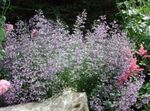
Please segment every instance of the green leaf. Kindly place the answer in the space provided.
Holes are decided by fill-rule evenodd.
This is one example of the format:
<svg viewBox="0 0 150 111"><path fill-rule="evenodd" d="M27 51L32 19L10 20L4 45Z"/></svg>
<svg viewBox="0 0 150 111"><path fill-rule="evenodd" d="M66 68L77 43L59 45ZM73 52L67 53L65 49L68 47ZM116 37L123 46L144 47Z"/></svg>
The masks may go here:
<svg viewBox="0 0 150 111"><path fill-rule="evenodd" d="M0 45L2 41L3 42L5 38L6 34L5 36L5 32L4 28L0 27Z"/></svg>
<svg viewBox="0 0 150 111"><path fill-rule="evenodd" d="M149 111L150 107L150 104L145 104L144 106L144 110L141 111Z"/></svg>

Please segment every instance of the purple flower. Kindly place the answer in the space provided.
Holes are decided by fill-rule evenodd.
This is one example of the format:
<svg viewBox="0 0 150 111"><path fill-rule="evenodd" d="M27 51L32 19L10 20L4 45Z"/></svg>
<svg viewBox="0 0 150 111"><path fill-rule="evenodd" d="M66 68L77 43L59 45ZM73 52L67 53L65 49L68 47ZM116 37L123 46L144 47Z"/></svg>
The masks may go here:
<svg viewBox="0 0 150 111"><path fill-rule="evenodd" d="M77 81L81 78L80 75L80 70L85 69L83 63L86 62L88 68L81 73L86 75L89 70L94 70L87 76L91 77L95 74L98 74L102 85L106 82L112 81L126 69L130 62L129 60L134 56L131 54L126 54L126 49L131 49L132 44L130 42L127 38L125 33L121 31L116 23L111 23L113 28L109 27L104 16L102 19L95 21L92 30L94 31L89 31L84 35L82 30L84 26L86 18L86 12L84 11L81 15L77 16L77 20L74 26L74 30L72 34L67 30L67 26L63 25L60 21L55 22L47 20L41 13L38 14L29 20L29 24L24 22L20 21L16 23L14 31L7 34L6 47L5 46L6 57L3 66L9 70L10 76L10 81L12 85L12 89L4 95L7 104L15 104L24 103L32 101L39 101L50 96L48 94L50 90L53 96L54 92L59 92L58 89L53 90L54 84L53 86L54 81L59 80L56 74L64 71L64 69L68 68L72 69L69 75L69 81ZM93 103L91 102L96 111L105 108L100 105L103 104L104 100L97 100L95 96ZM102 95L105 93L110 93L112 89L108 83L107 87L109 87L107 90L105 87L105 91ZM28 29L36 29L37 31L33 38L32 31ZM96 71L103 69L105 65L106 66L105 70L102 74Z"/></svg>
<svg viewBox="0 0 150 111"><path fill-rule="evenodd" d="M142 78L138 78L140 79L134 82L129 82L127 83L127 87L125 87L121 89L122 91L121 90L122 94L120 95L122 95L121 99L120 99L118 111L130 111L131 110L131 106L135 104L137 100L138 96L138 92L142 86L144 82L144 79Z"/></svg>

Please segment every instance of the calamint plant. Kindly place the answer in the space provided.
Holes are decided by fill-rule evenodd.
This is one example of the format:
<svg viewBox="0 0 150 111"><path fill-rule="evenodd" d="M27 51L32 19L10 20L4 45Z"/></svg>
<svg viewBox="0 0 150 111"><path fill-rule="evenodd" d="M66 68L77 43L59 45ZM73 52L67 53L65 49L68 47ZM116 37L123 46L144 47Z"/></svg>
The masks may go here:
<svg viewBox="0 0 150 111"><path fill-rule="evenodd" d="M9 73L9 79L12 85L11 89L7 93L3 94L3 98L5 102L5 104L10 105L29 102L32 101L41 101L41 100L52 96L61 92L65 88L69 87L79 92L86 92L88 96L90 108L94 111L105 111L107 110L112 111L116 110L121 111L130 111L137 100L138 92L143 84L144 78L141 73L142 69L137 65L137 60L133 55L131 50L132 48L132 43L128 39L125 33L120 30L119 27L115 21L109 24L106 22L106 18L104 15L95 21L91 30L87 30L87 34L83 34L83 30L87 16L86 11L83 11L77 18L74 27L73 33L70 33L67 26L63 25L59 20L56 23L52 21L46 19L41 11L26 23L22 21L18 21L15 26L16 28L11 32L7 34L6 42L5 47L6 56L3 62L3 66Z"/></svg>

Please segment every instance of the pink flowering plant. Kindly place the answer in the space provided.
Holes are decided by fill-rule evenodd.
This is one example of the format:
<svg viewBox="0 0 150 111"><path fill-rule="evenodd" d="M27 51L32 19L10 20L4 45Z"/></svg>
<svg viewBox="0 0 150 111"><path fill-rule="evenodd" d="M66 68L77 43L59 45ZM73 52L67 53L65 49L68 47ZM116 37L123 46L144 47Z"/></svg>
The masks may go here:
<svg viewBox="0 0 150 111"><path fill-rule="evenodd" d="M150 58L150 55L149 55L147 50L144 48L143 44L141 44L139 50L135 52L143 58L146 59L146 58Z"/></svg>
<svg viewBox="0 0 150 111"><path fill-rule="evenodd" d="M135 76L139 74L143 69L144 71L144 69L139 67L137 64L137 59L135 58L131 58L130 63L128 67L121 75L120 77L119 75L118 82L120 84L121 84L129 79L129 77Z"/></svg>
<svg viewBox="0 0 150 111"><path fill-rule="evenodd" d="M150 94L149 96L150 92L150 86L149 82L150 84L150 78L149 80L150 76L150 71L149 73L150 69L149 70L150 66L150 56L148 50L145 49L144 44L141 44L138 50L134 52L136 53L135 54L137 57L138 58L140 67L143 67L144 71L143 69L143 72L145 75L146 76L145 79L146 80L143 86L139 92L139 96L138 101L136 104L137 109L142 108L140 107L144 107L144 110L148 111L150 107L149 103L150 101Z"/></svg>

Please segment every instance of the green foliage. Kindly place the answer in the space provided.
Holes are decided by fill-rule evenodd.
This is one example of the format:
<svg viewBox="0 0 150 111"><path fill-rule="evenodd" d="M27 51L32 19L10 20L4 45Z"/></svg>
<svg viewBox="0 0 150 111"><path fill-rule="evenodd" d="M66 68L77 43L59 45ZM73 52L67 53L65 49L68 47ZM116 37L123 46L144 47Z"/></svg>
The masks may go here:
<svg viewBox="0 0 150 111"><path fill-rule="evenodd" d="M56 88L51 88L51 91L48 93L51 95L57 94L57 93L62 91L65 88L71 88L79 92L86 92L87 95L90 102L89 103L94 99L97 98L102 101L102 105L104 106L104 110L114 111L116 108L118 104L117 104L121 95L120 96L120 92L117 88L115 83L116 81L115 76L117 75L112 73L111 71L107 71L106 66L99 63L96 65L101 64L98 69L97 69L90 65L90 61L85 60L82 64L79 69L71 68L66 68L63 72L57 73L57 78L54 82L52 86ZM89 104L92 106L95 104Z"/></svg>
<svg viewBox="0 0 150 111"><path fill-rule="evenodd" d="M148 0L128 0L128 1L126 0L126 1L118 3L118 8L120 12L121 13L119 13L123 20L124 26L126 30L127 28L128 34L134 41L135 41L137 46L142 43L144 43L146 48L149 50L150 50L150 1Z"/></svg>
<svg viewBox="0 0 150 111"><path fill-rule="evenodd" d="M9 72L8 70L1 67L0 68L0 79L8 78L6 79L9 80L10 79L9 75L10 77Z"/></svg>
<svg viewBox="0 0 150 111"><path fill-rule="evenodd" d="M121 95L120 89L119 91L115 84L115 82L114 75L116 74L111 74L113 73L109 72L105 75L107 75L107 79L105 80L101 79L97 84L95 88L93 88L90 95L90 99L93 100L94 100L96 96L99 100L101 100L102 103L100 104L103 106L103 110L106 111L115 111L118 105L119 97L120 99Z"/></svg>
<svg viewBox="0 0 150 111"><path fill-rule="evenodd" d="M5 35L4 22L3 20L2 22L3 17L3 15L1 19L0 17L0 60L3 59L4 53L4 51L1 45L4 40L6 35Z"/></svg>
<svg viewBox="0 0 150 111"><path fill-rule="evenodd" d="M141 99L142 98L149 95L150 97L150 81L145 84L143 86L141 90L139 96L140 94Z"/></svg>
<svg viewBox="0 0 150 111"><path fill-rule="evenodd" d="M0 18L0 27L4 27L4 26L6 19L4 15L1 15Z"/></svg>
<svg viewBox="0 0 150 111"><path fill-rule="evenodd" d="M141 111L149 111L150 109L150 104L145 104L144 107L145 109Z"/></svg>
<svg viewBox="0 0 150 111"><path fill-rule="evenodd" d="M7 10L8 10L8 9L10 5L10 0L0 0L0 5L1 3L0 8L0 60L2 60L5 54L4 50L3 49L2 44L5 39L6 34L5 33L5 27L4 27L6 19L5 15ZM0 79L6 78L3 76L5 76L4 72L6 72L2 69L0 69Z"/></svg>
<svg viewBox="0 0 150 111"><path fill-rule="evenodd" d="M85 62L81 64L83 65L78 69L74 68L75 67L70 68L66 68L63 72L57 73L57 84L59 85L63 87L61 88L69 87L79 92L86 92L88 96L92 91L94 87L95 88L98 83L99 79L100 81L100 76L98 75L102 74L103 70L101 67L99 70L98 70L94 68L91 66L90 65L88 61L83 61ZM59 84L58 83L59 80Z"/></svg>
<svg viewBox="0 0 150 111"><path fill-rule="evenodd" d="M139 95L139 99L143 105L143 110L141 111L149 111L150 107L150 104L143 103L142 100L145 99L149 99L150 97L150 81L145 84L143 86L141 90Z"/></svg>
<svg viewBox="0 0 150 111"><path fill-rule="evenodd" d="M5 37L5 31L3 27L0 27L0 43L2 43Z"/></svg>
<svg viewBox="0 0 150 111"><path fill-rule="evenodd" d="M2 47L2 42L4 41L6 34L5 36L5 32L4 25L6 20L5 16L6 12L8 9L10 5L10 0L1 0L0 3L1 4L0 9L0 60L3 59L4 53L4 51Z"/></svg>

